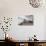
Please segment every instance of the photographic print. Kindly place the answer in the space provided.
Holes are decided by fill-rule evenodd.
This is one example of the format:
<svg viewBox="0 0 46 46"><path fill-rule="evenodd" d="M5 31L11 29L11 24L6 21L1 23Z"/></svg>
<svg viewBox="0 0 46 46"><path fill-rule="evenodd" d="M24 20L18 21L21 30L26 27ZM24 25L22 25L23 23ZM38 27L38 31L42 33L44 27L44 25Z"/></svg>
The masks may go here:
<svg viewBox="0 0 46 46"><path fill-rule="evenodd" d="M18 17L18 22L19 20L18 25L33 25L33 15L25 15L27 16L22 16Z"/></svg>

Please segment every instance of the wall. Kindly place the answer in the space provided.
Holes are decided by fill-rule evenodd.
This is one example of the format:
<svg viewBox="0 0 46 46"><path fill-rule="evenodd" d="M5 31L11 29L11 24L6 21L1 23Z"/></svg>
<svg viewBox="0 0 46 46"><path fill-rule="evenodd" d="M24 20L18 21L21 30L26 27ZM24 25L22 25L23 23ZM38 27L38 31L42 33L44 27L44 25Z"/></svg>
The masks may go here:
<svg viewBox="0 0 46 46"><path fill-rule="evenodd" d="M38 39L40 40L44 40L45 38L45 33L44 35L45 31L43 30L45 30L44 26L45 28L45 20L44 22L45 18L44 20L45 16L43 15L46 15L45 11L46 13L46 9L45 6L38 8L32 8L30 5L28 0L0 0L0 15L2 17L4 16L8 17L6 16L11 17L13 17L12 27L11 28L9 32L9 33L13 35L14 38L15 36L17 40L26 40L30 38L28 37L32 37L35 33L36 34ZM17 25L17 18L15 17L22 15L22 16L25 15L23 16L27 15L31 15L32 13L34 16L34 25L32 26L22 26L22 27ZM2 35L0 38L1 39L2 39ZM1 30L1 32L2 32L2 31ZM1 33L0 32L0 34L1 34Z"/></svg>

